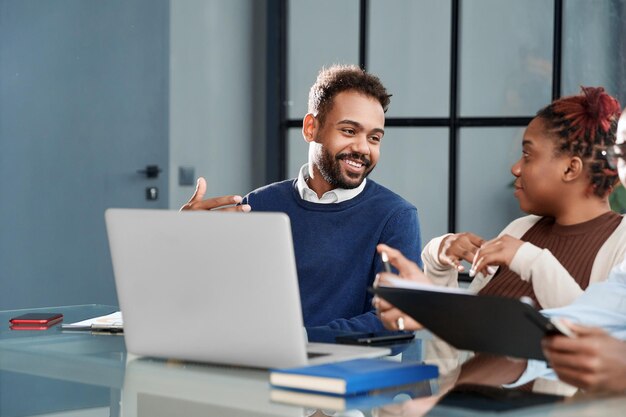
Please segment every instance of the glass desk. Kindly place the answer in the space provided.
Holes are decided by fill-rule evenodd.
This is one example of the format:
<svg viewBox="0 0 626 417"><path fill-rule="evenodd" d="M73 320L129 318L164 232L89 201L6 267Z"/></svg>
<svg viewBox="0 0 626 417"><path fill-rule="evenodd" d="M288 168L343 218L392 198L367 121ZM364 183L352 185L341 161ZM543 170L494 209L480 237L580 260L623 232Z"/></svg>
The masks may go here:
<svg viewBox="0 0 626 417"><path fill-rule="evenodd" d="M437 395L428 395L428 389L423 397L370 410L325 411L271 402L267 371L130 357L125 350L123 336L118 334L61 331L59 324L45 331L9 330L9 319L22 313L40 311L64 313L64 323L73 322L114 312L117 306L84 305L51 308L5 311L0 312L0 416L6 417L43 415L48 416L82 416L89 417L112 416L221 416L225 417L270 416L411 416L429 415L440 416L463 416L496 414L437 404ZM623 415L626 408L626 397L607 398L582 398L562 403L526 408L501 414L515 416L602 416ZM419 332L420 340L431 337L425 332ZM436 394L438 383L432 384L432 392ZM419 339L414 346L422 346Z"/></svg>

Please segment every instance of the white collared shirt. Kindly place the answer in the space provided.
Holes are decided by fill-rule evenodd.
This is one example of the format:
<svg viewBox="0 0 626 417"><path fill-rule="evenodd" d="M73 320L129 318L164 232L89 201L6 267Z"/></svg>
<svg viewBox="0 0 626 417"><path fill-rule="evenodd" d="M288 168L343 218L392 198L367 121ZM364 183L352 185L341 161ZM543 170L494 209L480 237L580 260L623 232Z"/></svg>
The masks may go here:
<svg viewBox="0 0 626 417"><path fill-rule="evenodd" d="M350 200L360 194L364 189L366 185L366 179L357 187L353 189L349 189L337 188L324 193L321 198L318 198L317 193L310 188L306 182L309 177L308 163L302 166L299 172L297 182L297 186L299 194L303 200L310 202L322 204L328 204L339 203Z"/></svg>

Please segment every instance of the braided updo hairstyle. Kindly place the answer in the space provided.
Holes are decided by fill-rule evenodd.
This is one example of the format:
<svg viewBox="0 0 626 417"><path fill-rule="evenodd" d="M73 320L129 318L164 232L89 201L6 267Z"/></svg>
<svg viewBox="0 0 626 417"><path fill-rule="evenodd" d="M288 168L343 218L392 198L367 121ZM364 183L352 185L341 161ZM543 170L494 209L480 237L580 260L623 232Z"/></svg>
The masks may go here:
<svg viewBox="0 0 626 417"><path fill-rule="evenodd" d="M558 155L568 155L580 157L588 169L592 192L599 197L606 197L612 190L618 179L617 171L610 168L605 155L606 148L615 144L617 122L620 115L620 105L618 101L606 93L602 87L581 87L582 93L578 95L566 97L556 100L546 107L540 110L537 114L544 122L549 132L557 136L557 144L555 148Z"/></svg>

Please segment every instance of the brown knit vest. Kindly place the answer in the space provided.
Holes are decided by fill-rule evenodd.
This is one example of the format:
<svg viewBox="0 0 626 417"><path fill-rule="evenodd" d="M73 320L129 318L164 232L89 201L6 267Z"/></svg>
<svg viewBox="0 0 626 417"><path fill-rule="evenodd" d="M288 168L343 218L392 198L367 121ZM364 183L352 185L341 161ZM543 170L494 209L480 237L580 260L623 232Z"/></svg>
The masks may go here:
<svg viewBox="0 0 626 417"><path fill-rule="evenodd" d="M538 247L548 249L576 281L582 289L586 289L589 283L592 268L597 252L622 221L622 216L612 212L608 212L598 217L580 224L565 226L556 224L554 218L543 217L522 236L520 240L529 242ZM491 295L518 298L522 296L530 296L541 309L542 307L538 302L531 283L523 281L520 276L505 266L501 266L492 279L478 294L485 295ZM534 281L543 277L533 277Z"/></svg>

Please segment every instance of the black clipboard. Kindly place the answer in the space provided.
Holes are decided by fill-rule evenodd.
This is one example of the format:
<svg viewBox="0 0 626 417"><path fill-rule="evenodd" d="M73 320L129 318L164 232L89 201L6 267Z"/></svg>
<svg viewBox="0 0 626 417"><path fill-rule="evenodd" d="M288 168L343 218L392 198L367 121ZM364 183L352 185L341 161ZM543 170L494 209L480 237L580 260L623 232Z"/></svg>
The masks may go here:
<svg viewBox="0 0 626 417"><path fill-rule="evenodd" d="M370 290L412 317L433 333L458 349L522 358L545 360L541 347L541 340L545 335L561 333L550 319L544 316L532 306L516 299L439 291L435 286L432 290L386 287L377 287Z"/></svg>

